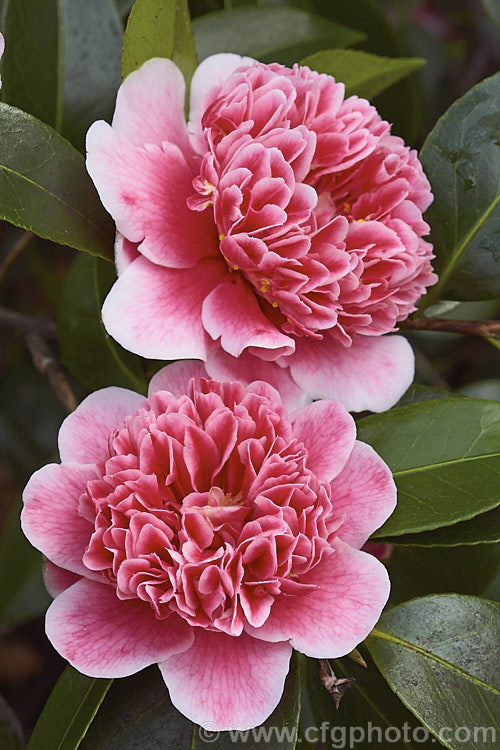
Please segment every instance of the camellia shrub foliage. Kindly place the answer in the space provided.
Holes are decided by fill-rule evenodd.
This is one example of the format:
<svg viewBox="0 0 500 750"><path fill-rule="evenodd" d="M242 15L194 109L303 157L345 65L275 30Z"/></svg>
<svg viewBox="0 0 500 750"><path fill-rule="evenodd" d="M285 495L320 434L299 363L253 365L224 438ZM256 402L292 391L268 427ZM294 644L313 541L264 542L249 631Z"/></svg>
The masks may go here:
<svg viewBox="0 0 500 750"><path fill-rule="evenodd" d="M0 106L0 218L17 239L0 266L0 283L34 243L44 253L62 252L63 266L37 264L40 289L56 289L57 323L40 316L37 298L0 308L0 323L25 344L36 366L67 414L47 413L43 427L24 415L21 432L0 433L8 457L14 449L26 481L22 509L15 507L0 539L0 626L5 634L44 614L44 640L68 663L49 695L37 698L42 710L28 739L14 711L0 695L0 746L17 750L240 747L302 748L398 747L494 748L500 740L500 702L498 577L500 530L500 416L498 368L500 341L500 73L475 82L454 101L425 77L425 59L412 56L389 21L392 3L333 0L135 0L4 0L2 27L2 102ZM474 11L500 43L500 4L485 0ZM442 374L468 368L476 353L485 373L469 388ZM408 3L424 24L445 24L429 3ZM29 406L35 415L50 399ZM42 434L43 450L30 457Z"/></svg>

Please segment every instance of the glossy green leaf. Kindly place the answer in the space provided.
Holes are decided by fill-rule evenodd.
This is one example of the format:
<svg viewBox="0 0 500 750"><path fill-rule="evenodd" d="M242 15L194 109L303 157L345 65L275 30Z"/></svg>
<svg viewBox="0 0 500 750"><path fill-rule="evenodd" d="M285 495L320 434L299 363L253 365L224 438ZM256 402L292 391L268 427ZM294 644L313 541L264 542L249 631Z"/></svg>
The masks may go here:
<svg viewBox="0 0 500 750"><path fill-rule="evenodd" d="M441 388L418 385L419 384L412 384L396 405L396 407L400 407L415 403L419 403L427 401L454 398L460 398L461 394L455 393Z"/></svg>
<svg viewBox="0 0 500 750"><path fill-rule="evenodd" d="M385 732L391 727L402 728L406 723L409 732L421 725L389 688L386 682L369 656L366 655L367 669L363 668L346 658L329 661L338 679L349 677L355 678L356 682L347 690L337 711L332 699L320 682L317 660L303 657L303 668L309 701L314 720L310 725L313 729L302 728L306 737L322 741L324 747L340 747L343 738L348 740L344 746L348 748L349 731L352 726L356 743L353 747L359 750L387 750L389 743L385 741ZM390 741L390 746L396 750L426 748L430 747L432 741L415 743L406 742L402 739L398 742ZM369 726L380 728L369 735Z"/></svg>
<svg viewBox="0 0 500 750"><path fill-rule="evenodd" d="M55 686L38 720L26 750L75 750L79 747L81 742L99 709L113 681L109 679L97 679L84 676L68 665L64 671Z"/></svg>
<svg viewBox="0 0 500 750"><path fill-rule="evenodd" d="M375 662L393 690L419 719L445 746L454 750L488 750L496 744L491 732L495 729L498 737L500 710L500 661L495 657L498 647L498 633L500 629L500 604L472 597L452 595L436 595L407 602L385 613L365 643ZM453 730L465 726L471 733L469 739L464 742L465 733L456 737ZM475 727L490 728L489 735L479 735L474 738L472 733ZM444 727L452 729L438 736Z"/></svg>
<svg viewBox="0 0 500 750"><path fill-rule="evenodd" d="M449 298L464 300L489 298L500 295L500 256L497 251L500 231L500 72L477 85L449 108L429 135L421 152L421 159L433 189L434 201L426 217L431 226L436 256L436 267L440 277L438 283L424 299L424 306L429 305L444 295Z"/></svg>
<svg viewBox="0 0 500 750"><path fill-rule="evenodd" d="M58 313L58 339L63 363L81 383L92 389L113 385L127 387L145 393L146 386L140 359L136 356L126 351L108 335L102 323L101 314L102 303L116 277L112 265L83 254L76 257L67 275Z"/></svg>
<svg viewBox="0 0 500 750"><path fill-rule="evenodd" d="M364 39L364 34L303 11L290 8L261 8L244 8L207 14L194 20L193 28L198 56L200 60L219 52L235 52L242 55L249 55L264 62L279 62L290 65L318 49L349 46Z"/></svg>
<svg viewBox="0 0 500 750"><path fill-rule="evenodd" d="M363 419L358 422L358 438L372 445L391 468L398 488L398 503L395 512L374 536L379 537L424 531L450 525L473 517L497 506L500 502L500 403L464 398L454 398L413 404Z"/></svg>
<svg viewBox="0 0 500 750"><path fill-rule="evenodd" d="M0 218L24 229L32 231L39 236L105 258L111 257L113 245L113 223L102 206L92 182L86 171L83 156L50 127L24 112L4 104L0 104Z"/></svg>
<svg viewBox="0 0 500 750"><path fill-rule="evenodd" d="M165 0L136 0L129 16L125 34L122 58L122 78L137 69L147 60L153 57L165 57L173 60L183 73L186 81L189 82L196 67L197 62L187 0L176 0L176 2L165 2Z"/></svg>
<svg viewBox="0 0 500 750"><path fill-rule="evenodd" d="M113 0L48 0L42 3L32 0L7 0L4 15L4 26L7 43L3 68L3 98L10 104L30 113L52 126L70 140L79 150L84 150L84 137L89 126L94 120L111 117L117 88L120 82L120 64L123 33L119 15Z"/></svg>
<svg viewBox="0 0 500 750"><path fill-rule="evenodd" d="M494 545L472 546L443 548L435 547L426 549L417 547L399 546L395 548L388 564L391 581L390 606L395 605L413 598L432 594L451 593L483 596L500 566L500 550Z"/></svg>
<svg viewBox="0 0 500 750"><path fill-rule="evenodd" d="M42 557L39 552L31 546L21 531L19 519L21 504L19 503L11 512L2 530L0 537L0 570L2 574L0 578L0 632L5 632L44 612L51 601L45 589L42 578Z"/></svg>
<svg viewBox="0 0 500 750"><path fill-rule="evenodd" d="M500 27L500 0L481 0L485 10L492 20Z"/></svg>
<svg viewBox="0 0 500 750"><path fill-rule="evenodd" d="M22 750L25 746L22 729L18 719L10 707L0 694L0 747L4 750Z"/></svg>
<svg viewBox="0 0 500 750"><path fill-rule="evenodd" d="M479 515L469 520L458 523L451 526L417 534L410 534L393 537L389 536L384 538L385 542L403 545L408 545L420 547L453 547L461 545L493 544L500 541L500 506L488 512Z"/></svg>
<svg viewBox="0 0 500 750"><path fill-rule="evenodd" d="M370 99L393 85L406 76L419 69L425 64L425 60L414 58L394 58L384 57L356 50L346 50L339 49L321 51L306 58L300 62L321 73L325 73L344 83L346 87L345 96L355 95Z"/></svg>

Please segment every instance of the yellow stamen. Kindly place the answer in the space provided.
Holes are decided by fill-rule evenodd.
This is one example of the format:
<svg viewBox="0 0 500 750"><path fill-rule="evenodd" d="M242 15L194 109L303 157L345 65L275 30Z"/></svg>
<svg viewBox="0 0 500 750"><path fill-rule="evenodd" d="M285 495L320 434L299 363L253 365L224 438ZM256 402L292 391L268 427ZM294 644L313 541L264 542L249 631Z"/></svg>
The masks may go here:
<svg viewBox="0 0 500 750"><path fill-rule="evenodd" d="M279 306L279 302L275 300L275 301L272 302L272 307L274 308L278 308Z"/></svg>
<svg viewBox="0 0 500 750"><path fill-rule="evenodd" d="M261 291L264 293L268 293L270 290L270 280L266 278L262 278L260 282L261 287Z"/></svg>
<svg viewBox="0 0 500 750"><path fill-rule="evenodd" d="M349 213L350 212L352 207L350 203L346 202L343 205L343 209L345 213Z"/></svg>
<svg viewBox="0 0 500 750"><path fill-rule="evenodd" d="M219 234L218 238L220 242L221 241L225 238L225 235L223 234Z"/></svg>

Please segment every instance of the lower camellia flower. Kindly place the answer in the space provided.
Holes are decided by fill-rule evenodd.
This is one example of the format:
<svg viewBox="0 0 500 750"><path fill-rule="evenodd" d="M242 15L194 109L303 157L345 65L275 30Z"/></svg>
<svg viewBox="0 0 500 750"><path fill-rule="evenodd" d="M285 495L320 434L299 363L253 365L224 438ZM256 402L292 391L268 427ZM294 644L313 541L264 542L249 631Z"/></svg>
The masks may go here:
<svg viewBox="0 0 500 750"><path fill-rule="evenodd" d="M383 564L359 548L392 511L397 497L390 470L370 446L355 440L355 422L338 402L318 401L289 414L278 391L260 380L249 385L208 380L201 363L181 362L166 367L152 379L148 398L115 386L91 394L63 423L58 440L62 463L47 465L34 474L25 489L22 525L26 536L47 557L47 586L55 598L47 613L46 631L55 648L82 673L96 677L124 677L157 662L176 708L196 723L212 722L221 729L254 726L264 721L280 700L293 647L313 658L339 657L351 651L373 628L389 595L389 580Z"/></svg>
<svg viewBox="0 0 500 750"><path fill-rule="evenodd" d="M431 269L432 246L421 238L430 230L421 217L433 197L415 151L408 149L367 101L354 96L344 99L344 84L300 66L267 65L231 54L218 54L203 61L192 79L190 122L184 123L184 79L172 61L154 58L126 78L119 91L112 126L102 121L93 124L87 136L87 168L117 228L116 260L119 277L102 307L107 331L126 348L146 357L163 359L200 358L211 376L249 381L257 377L277 385L291 379L313 398L339 399L349 410L384 410L395 404L413 378L413 352L403 337L381 335L393 332L436 278Z"/></svg>

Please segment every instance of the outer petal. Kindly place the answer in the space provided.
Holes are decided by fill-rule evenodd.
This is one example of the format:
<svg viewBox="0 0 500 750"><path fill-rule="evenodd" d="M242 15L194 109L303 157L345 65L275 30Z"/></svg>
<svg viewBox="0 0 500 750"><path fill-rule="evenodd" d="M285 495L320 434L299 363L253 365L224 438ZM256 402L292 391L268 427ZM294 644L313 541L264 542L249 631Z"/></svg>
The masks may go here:
<svg viewBox="0 0 500 750"><path fill-rule="evenodd" d="M118 231L133 243L139 243L138 250L155 263L174 268L191 268L202 258L216 253L218 248L215 224L210 212L192 212L185 201L193 192L192 182L193 172L180 149L175 145L165 142L162 147L152 146L146 149L131 145L129 141L119 135L104 121L98 121L92 125L87 134L87 168L97 188L103 204L115 220Z"/></svg>
<svg viewBox="0 0 500 750"><path fill-rule="evenodd" d="M209 375L215 379L222 381L239 381L246 385L256 380L264 380L274 387L280 393L283 403L290 413L300 408L310 401L306 393L293 381L288 368L282 368L274 362L265 361L245 351L237 358L233 357L222 350L218 348L210 351L208 355L206 366Z"/></svg>
<svg viewBox="0 0 500 750"><path fill-rule="evenodd" d="M298 440L303 442L308 451L307 466L322 481L330 481L340 473L344 467L354 446L356 434L355 421L342 405L337 402L330 401L317 401L294 413L292 422L294 435Z"/></svg>
<svg viewBox="0 0 500 750"><path fill-rule="evenodd" d="M335 512L345 513L346 517L344 522L337 535L351 546L360 549L369 537L392 513L396 505L397 490L390 469L372 447L360 441L356 441L354 448L343 471L334 479L331 485Z"/></svg>
<svg viewBox="0 0 500 750"><path fill-rule="evenodd" d="M192 628L174 614L165 620L157 619L149 605L136 599L124 601L118 599L113 587L104 583L81 580L66 590L56 598L47 611L46 624L47 635L57 651L82 673L92 677L122 677L130 675L150 665L189 648L193 640Z"/></svg>
<svg viewBox="0 0 500 750"><path fill-rule="evenodd" d="M32 545L41 551L53 563L72 572L92 578L97 576L82 563L82 557L94 529L90 523L79 515L78 510L79 499L85 489L87 481L96 477L95 469L92 465L70 464L48 464L33 474L23 493L24 506L21 515L21 523L23 531Z"/></svg>
<svg viewBox="0 0 500 750"><path fill-rule="evenodd" d="M165 390L170 392L176 396L179 396L187 393L189 381L193 378L208 378L204 363L198 360L185 360L172 363L164 367L155 374L152 378L149 385L148 393L151 394L161 390Z"/></svg>
<svg viewBox="0 0 500 750"><path fill-rule="evenodd" d="M172 61L162 58L153 58L144 63L140 69L129 74L118 90L115 111L112 123L113 129L134 145L155 144L160 146L166 141L176 144L185 154L190 155L192 151L190 144L184 116L185 83L182 73Z"/></svg>
<svg viewBox="0 0 500 750"><path fill-rule="evenodd" d="M43 578L45 586L49 594L54 598L82 578L76 574L55 565L48 560L45 559L43 569Z"/></svg>
<svg viewBox="0 0 500 750"><path fill-rule="evenodd" d="M200 153L204 153L206 149L202 133L201 119L204 111L217 97L223 83L237 68L243 65L252 65L256 60L231 53L220 53L211 56L202 61L194 73L190 87L190 115L188 127L194 149Z"/></svg>
<svg viewBox="0 0 500 750"><path fill-rule="evenodd" d="M246 629L256 637L276 642L288 639L293 647L310 657L319 658L335 658L347 654L367 636L378 620L389 595L390 585L387 572L383 564L369 554L354 549L337 538L333 543L334 554L323 558L321 562L300 580L304 582L318 585L318 589L304 596L296 597L292 603L289 597L279 597L273 605L269 619L260 629Z"/></svg>
<svg viewBox="0 0 500 750"><path fill-rule="evenodd" d="M391 408L405 392L413 380L414 368L414 356L410 345L404 337L391 335L376 337L356 336L350 349L346 348L332 338L317 342L302 339L297 342L296 353L289 359L292 378L313 398L325 398L339 401L350 411L360 411L367 410L378 412Z"/></svg>
<svg viewBox="0 0 500 750"><path fill-rule="evenodd" d="M200 725L213 724L220 730L235 728L249 728L260 724L269 716L281 698L292 649L288 643L266 643L255 639L244 633L238 637L211 632L196 627L194 644L189 649L159 665L170 693L171 700L181 713Z"/></svg>
<svg viewBox="0 0 500 750"><path fill-rule="evenodd" d="M276 357L282 354L290 354L294 349L294 341L279 331L263 314L253 293L247 284L238 275L231 278L226 279L213 290L204 302L202 312L203 324L205 329L214 340L221 339L220 343L223 349L233 356L237 357L248 347L267 349L272 351L276 350Z"/></svg>
<svg viewBox="0 0 500 750"><path fill-rule="evenodd" d="M144 396L127 389L111 386L92 393L84 399L74 412L67 416L61 426L58 439L58 443L61 461L93 464L109 458L108 445L108 439L111 432L122 423L125 418L135 413L144 401Z"/></svg>
<svg viewBox="0 0 500 750"><path fill-rule="evenodd" d="M115 254L115 266L118 275L121 275L125 270L128 265L140 255L137 249L137 244L131 242L125 238L118 232L116 236L114 248Z"/></svg>
<svg viewBox="0 0 500 750"><path fill-rule="evenodd" d="M104 303L102 313L104 324L109 333L125 348L144 357L170 360L180 358L206 358L210 340L203 327L201 319L201 307L204 299L228 271L224 262L218 259L201 261L195 269L167 269L156 265L141 257L128 266L126 270L113 286Z"/></svg>

